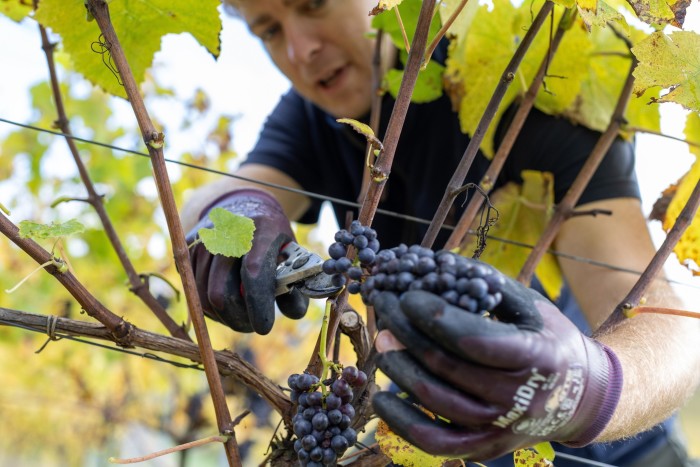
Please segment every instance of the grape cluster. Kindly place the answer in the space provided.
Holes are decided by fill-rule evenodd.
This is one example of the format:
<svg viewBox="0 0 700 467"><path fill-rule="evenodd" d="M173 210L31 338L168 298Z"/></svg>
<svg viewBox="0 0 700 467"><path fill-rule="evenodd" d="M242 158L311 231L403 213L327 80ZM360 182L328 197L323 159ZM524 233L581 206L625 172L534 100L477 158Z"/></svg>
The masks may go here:
<svg viewBox="0 0 700 467"><path fill-rule="evenodd" d="M381 291L390 291L398 294L410 290L424 290L440 296L449 303L462 308L470 312L484 314L497 306L502 299L502 288L505 283L504 277L494 269L484 263L444 250L437 252L419 245L408 246L402 244L396 247L379 251L371 268L371 274L362 281L360 293L365 303L372 304L375 296Z"/></svg>
<svg viewBox="0 0 700 467"><path fill-rule="evenodd" d="M357 432L349 426L356 412L351 404L353 396L353 387L362 387L367 381L367 375L353 366L344 367L339 378L333 378L320 382L318 377L306 373L290 375L288 382L291 392L291 400L298 403L297 414L292 418L294 434L298 437L293 445L302 466L310 467L335 466L347 449L357 442ZM322 384L328 387L326 391L319 391Z"/></svg>
<svg viewBox="0 0 700 467"><path fill-rule="evenodd" d="M323 263L323 271L327 274L332 276L332 283L337 286L343 286L347 284L349 293L360 293L360 281L363 275L362 266L366 267L372 264L380 247L376 231L370 227L362 225L358 220L353 220L349 229L339 230L335 235L335 242L329 246L328 251L330 258ZM347 248L350 244L357 249L357 257L360 266L354 264L347 256Z"/></svg>

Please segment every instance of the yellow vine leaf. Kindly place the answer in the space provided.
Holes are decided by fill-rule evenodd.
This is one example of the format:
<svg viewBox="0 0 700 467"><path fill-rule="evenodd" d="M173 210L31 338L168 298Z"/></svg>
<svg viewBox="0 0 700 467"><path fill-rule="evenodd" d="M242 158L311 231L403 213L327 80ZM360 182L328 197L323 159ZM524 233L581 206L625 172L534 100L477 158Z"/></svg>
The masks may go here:
<svg viewBox="0 0 700 467"><path fill-rule="evenodd" d="M160 49L162 37L168 34L189 33L215 57L219 55L221 22L218 10L220 0L203 0L196 2L173 2L169 0L135 0L128 2L110 1L110 17L137 83L143 82L146 69L151 66L155 53ZM96 21L86 21L85 0L41 0L34 19L61 36L63 50L69 54L76 70L93 83L114 95L125 97L126 93L114 71L110 69L112 62L109 55L110 45L105 43Z"/></svg>
<svg viewBox="0 0 700 467"><path fill-rule="evenodd" d="M339 123L347 124L351 127L357 132L363 135L372 146L376 148L383 148L381 141L376 137L374 132L370 126L354 119L348 118L341 118L336 120Z"/></svg>
<svg viewBox="0 0 700 467"><path fill-rule="evenodd" d="M679 28L682 28L686 13L687 7L691 4L691 0L627 0L637 15L639 19L649 24L670 24Z"/></svg>
<svg viewBox="0 0 700 467"><path fill-rule="evenodd" d="M554 457L554 451L549 443L541 443L533 447L517 450L513 452L514 464L517 467L550 467L554 465L552 461Z"/></svg>
<svg viewBox="0 0 700 467"><path fill-rule="evenodd" d="M25 0L0 0L0 14L4 15L16 22L19 22L27 16L33 9L31 1Z"/></svg>
<svg viewBox="0 0 700 467"><path fill-rule="evenodd" d="M426 453L403 439L393 432L383 420L380 420L377 425L376 438L382 452L390 458L393 463L406 467L440 467L451 458L440 456L436 456Z"/></svg>
<svg viewBox="0 0 700 467"><path fill-rule="evenodd" d="M457 39L452 43L445 73L446 90L452 99L453 105L458 110L462 132L473 134L504 71L532 21L532 11L539 9L540 1L533 5L526 2L517 8L509 0L494 0L494 6L491 10L486 4L479 7L466 37ZM581 81L588 69L587 56L591 45L585 28L579 24L566 33L557 53L550 64L546 81L547 92L541 92L536 105L547 113L571 107L579 91ZM496 113L494 121L498 121L508 105L527 90L548 49L549 34L538 34L521 64ZM496 126L494 122L486 132L480 149L489 157L493 155L493 136ZM556 21L561 15L562 9L558 8L555 13Z"/></svg>
<svg viewBox="0 0 700 467"><path fill-rule="evenodd" d="M700 181L700 148L690 146L691 151L696 157L696 161L685 175L680 180L674 195L668 207L662 224L665 231L669 231L673 226L678 216L685 205L692 191ZM679 261L693 271L694 275L700 275L700 211L697 212L691 224L684 233L674 249ZM700 141L700 116L696 113L690 113L687 118L685 132L686 139L690 141Z"/></svg>
<svg viewBox="0 0 700 467"><path fill-rule="evenodd" d="M499 212L499 221L489 231L490 235L533 246L537 242L550 218L554 202L553 187L553 176L549 172L523 171L522 176L524 183L520 185L509 183L491 195L490 199ZM480 259L498 269L510 277L516 277L530 253L531 249L509 243L489 241ZM548 295L553 299L558 298L563 284L562 274L555 257L547 253L537 266L535 273ZM461 247L460 253L470 257L476 247L476 238L470 235L470 241Z"/></svg>
<svg viewBox="0 0 700 467"><path fill-rule="evenodd" d="M623 31L628 31L629 27L623 15L617 10L602 0L599 0L595 8L590 8L587 4L585 7L578 3L578 11L584 23L589 30L593 27L605 28L609 22L615 23L621 26Z"/></svg>
<svg viewBox="0 0 700 467"><path fill-rule="evenodd" d="M667 35L661 32L655 32L646 39L633 47L632 51L640 62L634 73L635 79L634 93L639 95L650 88L669 88L669 91L658 99L652 99L652 102L675 102L692 111L700 111L700 55L698 51L700 47L700 34L688 31L680 31Z"/></svg>

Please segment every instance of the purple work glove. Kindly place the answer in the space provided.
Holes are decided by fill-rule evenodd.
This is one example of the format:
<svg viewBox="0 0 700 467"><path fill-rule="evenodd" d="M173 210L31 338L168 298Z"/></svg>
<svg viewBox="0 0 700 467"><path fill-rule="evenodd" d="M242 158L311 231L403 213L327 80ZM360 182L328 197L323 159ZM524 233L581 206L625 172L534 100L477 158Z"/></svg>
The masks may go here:
<svg viewBox="0 0 700 467"><path fill-rule="evenodd" d="M276 270L280 250L288 243L295 240L290 224L281 207L274 197L266 192L254 189L239 189L222 196L202 212L198 225L187 234L188 245L194 241L200 228L213 226L207 215L212 208L220 207L252 219L256 225L251 250L240 259L211 254L201 242L190 249L190 258L200 299L205 315L240 332L269 333L274 323L275 307ZM280 310L288 317L298 319L306 314L309 299L296 290L278 297L276 301Z"/></svg>
<svg viewBox="0 0 700 467"><path fill-rule="evenodd" d="M550 302L536 292L507 278L501 303L492 313L498 320L488 319L448 304L438 296L422 291L408 291L400 297L384 291L373 301L381 326L387 328L406 349L383 352L378 355L378 365L398 386L411 395L414 401L450 422L434 420L413 405L389 392L378 392L373 399L374 410L397 434L427 452L466 458L475 461L487 460L544 441L557 441L575 447L586 445L599 435L611 418L619 400L622 383L622 369L616 356L608 347L585 336Z"/></svg>

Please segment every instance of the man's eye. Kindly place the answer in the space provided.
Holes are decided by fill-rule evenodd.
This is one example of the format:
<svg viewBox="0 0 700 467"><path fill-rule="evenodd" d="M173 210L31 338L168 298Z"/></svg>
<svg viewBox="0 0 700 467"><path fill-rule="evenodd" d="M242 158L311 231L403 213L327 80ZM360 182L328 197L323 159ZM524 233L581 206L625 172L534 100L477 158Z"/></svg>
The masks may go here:
<svg viewBox="0 0 700 467"><path fill-rule="evenodd" d="M308 11L314 11L319 9L323 7L327 2L327 0L309 0L306 4L305 9Z"/></svg>
<svg viewBox="0 0 700 467"><path fill-rule="evenodd" d="M261 40L265 42L271 41L273 39L277 36L280 30L280 29L279 25L274 25L267 28L266 28L261 32L258 35Z"/></svg>

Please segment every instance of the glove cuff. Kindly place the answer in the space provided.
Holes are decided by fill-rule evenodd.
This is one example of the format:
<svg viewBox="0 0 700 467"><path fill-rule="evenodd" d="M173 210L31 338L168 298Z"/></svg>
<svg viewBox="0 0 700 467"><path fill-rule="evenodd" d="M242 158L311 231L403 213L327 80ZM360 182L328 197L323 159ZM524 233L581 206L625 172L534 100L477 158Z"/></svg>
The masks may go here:
<svg viewBox="0 0 700 467"><path fill-rule="evenodd" d="M271 213L284 215L283 209L275 197L266 191L254 188L238 188L220 195L204 207L198 216L198 220L202 219L213 209L217 207L234 207L236 212L247 216L251 216L257 214L261 209Z"/></svg>
<svg viewBox="0 0 700 467"><path fill-rule="evenodd" d="M606 345L586 339L589 362L589 379L578 413L580 417L577 424L586 428L573 440L561 443L570 447L582 447L592 442L606 427L613 415L618 404L622 390L623 376L622 365L614 352Z"/></svg>

